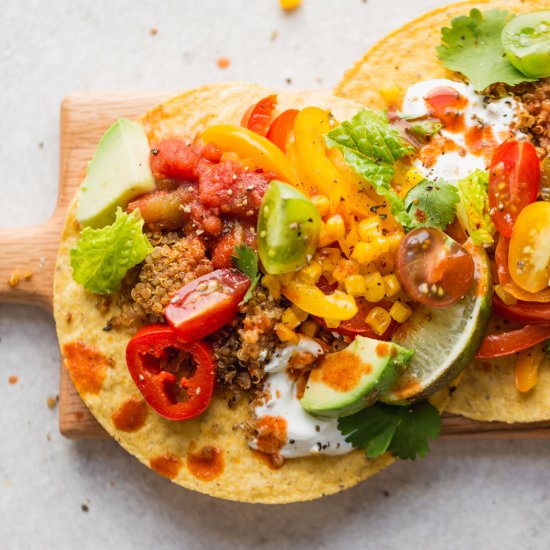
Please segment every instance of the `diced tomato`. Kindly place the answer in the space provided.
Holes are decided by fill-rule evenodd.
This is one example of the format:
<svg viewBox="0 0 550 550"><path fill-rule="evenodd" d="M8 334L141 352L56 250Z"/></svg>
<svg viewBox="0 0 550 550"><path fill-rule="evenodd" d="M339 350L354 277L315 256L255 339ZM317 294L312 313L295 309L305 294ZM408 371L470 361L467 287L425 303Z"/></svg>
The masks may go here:
<svg viewBox="0 0 550 550"><path fill-rule="evenodd" d="M229 268L233 266L232 256L236 247L245 244L255 249L257 245L256 240L256 236L253 225L237 222L226 223L223 231L214 244L212 254L212 261L213 265L216 269L223 268Z"/></svg>
<svg viewBox="0 0 550 550"><path fill-rule="evenodd" d="M152 230L159 230L163 229L170 230L181 228L185 222L186 217L184 211L180 208L182 204L182 195L181 190L177 189L172 191L161 190L148 193L129 203L127 209L128 213L139 208L142 217L146 225Z"/></svg>
<svg viewBox="0 0 550 550"><path fill-rule="evenodd" d="M510 355L529 348L550 338L550 325L527 325L520 329L498 334L490 334L485 337L479 350L476 355L476 359L488 359Z"/></svg>
<svg viewBox="0 0 550 550"><path fill-rule="evenodd" d="M241 126L249 129L263 136L265 136L269 128L270 123L272 119L274 111L277 105L277 95L269 95L258 102L250 106L243 116L241 122Z"/></svg>
<svg viewBox="0 0 550 550"><path fill-rule="evenodd" d="M219 269L194 280L183 287L174 295L165 311L165 316L167 320L177 333L180 340L184 342L193 342L211 334L234 319L237 313L239 304L250 286L250 279L236 269Z"/></svg>
<svg viewBox="0 0 550 550"><path fill-rule="evenodd" d="M284 152L286 152L287 144L290 135L293 129L295 120L299 112L298 110L293 109L286 110L273 120L270 126L266 137Z"/></svg>
<svg viewBox="0 0 550 550"><path fill-rule="evenodd" d="M524 207L536 200L538 194L541 176L539 160L534 146L528 142L522 142L512 139L502 143L493 153L490 169L488 194L492 220L500 234L507 238L512 237L512 230L519 214Z"/></svg>
<svg viewBox="0 0 550 550"><path fill-rule="evenodd" d="M195 148L176 138L171 138L162 141L151 149L150 160L151 169L155 180L171 179L177 181L194 180L197 167L201 159Z"/></svg>

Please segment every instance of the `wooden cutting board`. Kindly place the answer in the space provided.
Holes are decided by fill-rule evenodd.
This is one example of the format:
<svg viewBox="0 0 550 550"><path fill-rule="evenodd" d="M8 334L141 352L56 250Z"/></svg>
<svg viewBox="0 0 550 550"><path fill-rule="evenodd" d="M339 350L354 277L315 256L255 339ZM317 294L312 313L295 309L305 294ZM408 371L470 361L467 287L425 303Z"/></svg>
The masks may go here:
<svg viewBox="0 0 550 550"><path fill-rule="evenodd" d="M17 303L34 305L52 312L53 276L59 238L66 209L73 194L84 176L87 163L91 157L102 134L119 117L135 118L144 111L174 94L170 93L83 93L69 96L62 103L60 117L60 174L58 200L55 212L51 219L44 224L25 228L0 229L1 256L0 269L0 303ZM443 437L461 439L512 438L516 439L535 438L550 438L550 421L525 424L507 424L495 422L475 422L459 416L445 415ZM59 404L59 430L67 438L93 439L109 437L84 405L73 385L67 370L61 364Z"/></svg>

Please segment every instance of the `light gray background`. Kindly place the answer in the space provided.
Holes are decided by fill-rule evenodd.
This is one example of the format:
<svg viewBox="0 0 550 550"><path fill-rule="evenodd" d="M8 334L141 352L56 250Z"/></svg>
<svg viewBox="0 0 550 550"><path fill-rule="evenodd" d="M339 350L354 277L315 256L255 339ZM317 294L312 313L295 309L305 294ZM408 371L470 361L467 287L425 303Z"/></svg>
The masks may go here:
<svg viewBox="0 0 550 550"><path fill-rule="evenodd" d="M10 549L243 548L342 548L509 549L548 548L550 442L437 442L426 460L398 464L351 491L310 503L271 507L218 501L180 488L150 472L113 442L68 442L58 434L56 412L47 408L46 399L58 392L59 357L52 318L31 308L0 306L0 549ZM305 0L297 13L283 14L276 0L123 0L0 0L0 227L44 222L54 208L58 173L58 109L63 96L73 91L181 89L213 81L243 79L278 88L331 87L374 40L420 13L443 3L437 0ZM222 71L215 65L219 55L231 58L231 68ZM8 385L9 375L20 376L18 385Z"/></svg>

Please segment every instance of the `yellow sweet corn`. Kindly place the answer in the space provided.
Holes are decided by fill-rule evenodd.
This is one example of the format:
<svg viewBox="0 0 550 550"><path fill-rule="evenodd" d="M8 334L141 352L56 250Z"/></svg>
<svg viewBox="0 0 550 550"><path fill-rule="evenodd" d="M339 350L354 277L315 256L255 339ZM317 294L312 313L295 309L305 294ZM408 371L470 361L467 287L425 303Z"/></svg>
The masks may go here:
<svg viewBox="0 0 550 550"><path fill-rule="evenodd" d="M341 258L341 253L339 249L335 248L326 247L320 249L316 252L313 259L317 261L321 264L323 271L327 271L332 272L337 266L338 262Z"/></svg>
<svg viewBox="0 0 550 550"><path fill-rule="evenodd" d="M352 260L344 259L340 259L336 267L333 271L333 276L336 281L343 283L346 277L359 273L359 266L357 262Z"/></svg>
<svg viewBox="0 0 550 550"><path fill-rule="evenodd" d="M332 239L331 243L332 242L344 238L345 234L345 223L343 218L340 214L336 214L329 217L326 222L324 228L328 238Z"/></svg>
<svg viewBox="0 0 550 550"><path fill-rule="evenodd" d="M391 318L389 313L384 308L380 307L374 307L367 316L365 320L378 335L380 336L386 331L389 326L391 322Z"/></svg>
<svg viewBox="0 0 550 550"><path fill-rule="evenodd" d="M361 264L366 264L373 261L374 255L371 250L370 245L363 241L357 243L351 255L351 257Z"/></svg>
<svg viewBox="0 0 550 550"><path fill-rule="evenodd" d="M386 289L383 278L379 271L377 271L369 275L364 276L365 284L365 291L364 295L367 301L374 303L381 301L385 297L386 293Z"/></svg>
<svg viewBox="0 0 550 550"><path fill-rule="evenodd" d="M383 276L386 297L391 298L397 295L401 291L401 286L395 274L391 274Z"/></svg>
<svg viewBox="0 0 550 550"><path fill-rule="evenodd" d="M299 321L301 323L305 321L308 317L309 314L294 304L293 305L292 303L291 308L296 317Z"/></svg>
<svg viewBox="0 0 550 550"><path fill-rule="evenodd" d="M389 311L389 314L393 319L399 323L403 323L408 320L412 313L412 309L407 305L401 302L397 301L393 303L393 304Z"/></svg>
<svg viewBox="0 0 550 550"><path fill-rule="evenodd" d="M298 343L299 338L295 331L289 328L282 323L278 323L275 328L275 331L278 337L281 342L285 342Z"/></svg>
<svg viewBox="0 0 550 550"><path fill-rule="evenodd" d="M283 313L281 318L281 322L286 326L291 329L295 329L300 323L300 321L293 310L289 306Z"/></svg>
<svg viewBox="0 0 550 550"><path fill-rule="evenodd" d="M362 219L357 226L358 233L361 240L367 242L371 241L375 237L380 236L380 220L378 216L372 216L374 217Z"/></svg>
<svg viewBox="0 0 550 550"><path fill-rule="evenodd" d="M329 212L330 206L330 202L328 198L324 195L316 195L310 198L311 201L318 211L321 217L324 218Z"/></svg>
<svg viewBox="0 0 550 550"><path fill-rule="evenodd" d="M359 274L353 274L345 278L344 283L346 291L349 295L356 297L364 295L366 289L365 280L363 276Z"/></svg>
<svg viewBox="0 0 550 550"><path fill-rule="evenodd" d="M266 274L262 278L262 283L268 290L270 295L275 299L279 299L281 295L281 288L280 279L273 275Z"/></svg>
<svg viewBox="0 0 550 550"><path fill-rule="evenodd" d="M316 336L320 328L320 327L316 322L309 320L307 320L300 325L300 332L306 336L313 338Z"/></svg>
<svg viewBox="0 0 550 550"><path fill-rule="evenodd" d="M402 88L396 85L384 87L379 90L380 94L388 106L394 106L398 105L401 101L401 96L403 91Z"/></svg>
<svg viewBox="0 0 550 550"><path fill-rule="evenodd" d="M332 329L338 328L341 322L340 320L331 319L329 318L325 318L325 323L327 327L327 328Z"/></svg>
<svg viewBox="0 0 550 550"><path fill-rule="evenodd" d="M312 261L309 265L307 265L300 269L298 273L298 277L305 283L312 285L316 283L322 275L323 269L320 263L316 261Z"/></svg>

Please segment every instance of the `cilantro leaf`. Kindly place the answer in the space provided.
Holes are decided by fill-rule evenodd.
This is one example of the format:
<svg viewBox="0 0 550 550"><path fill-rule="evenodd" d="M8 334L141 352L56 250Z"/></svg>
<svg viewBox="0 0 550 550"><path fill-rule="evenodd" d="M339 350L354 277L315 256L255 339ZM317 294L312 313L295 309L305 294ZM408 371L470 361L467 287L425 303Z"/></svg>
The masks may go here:
<svg viewBox="0 0 550 550"><path fill-rule="evenodd" d="M398 130L390 124L385 113L379 113L366 109L362 109L353 117L328 133L325 137L326 144L330 148L335 147L343 153L345 162L358 174L371 184L377 193L387 199L392 208L392 212L399 222L406 225L408 217L401 199L390 185L395 171L394 164L400 159L415 152L414 147L401 137Z"/></svg>
<svg viewBox="0 0 550 550"><path fill-rule="evenodd" d="M471 174L466 178L458 182L458 189L460 201L457 207L457 216L462 226L475 244L492 244L494 241L493 236L496 230L489 213L488 192L488 187L489 173L478 169Z"/></svg>
<svg viewBox="0 0 550 550"><path fill-rule="evenodd" d="M248 277L251 281L251 285L240 303L242 304L246 303L252 296L253 291L257 285L261 277L258 267L258 254L250 246L243 244L234 248L234 253L231 258L235 267Z"/></svg>
<svg viewBox="0 0 550 550"><path fill-rule="evenodd" d="M416 227L429 226L438 228L443 230L446 226L454 220L456 214L455 207L458 202L459 198L457 189L452 185L442 181L434 182L423 180L409 191L405 199L405 205L408 213L412 220L412 225Z"/></svg>
<svg viewBox="0 0 550 550"><path fill-rule="evenodd" d="M466 76L476 91L484 90L487 86L499 82L511 85L537 80L524 75L512 65L505 54L501 39L501 34L504 27L514 16L505 10L493 9L483 12L473 8L468 16L460 16L452 19L451 26L442 28L442 44L436 48L437 54L445 67L453 71L459 72Z"/></svg>
<svg viewBox="0 0 550 550"><path fill-rule="evenodd" d="M429 450L428 439L436 440L439 435L441 428L441 418L436 408L427 401L419 404L404 407L387 405L382 403L378 403L350 416L338 419L338 428L343 435L347 435L346 440L352 444L354 448L364 450L368 458L375 458L388 451L398 458L414 460L417 456L424 457Z"/></svg>
<svg viewBox="0 0 550 550"><path fill-rule="evenodd" d="M118 207L114 224L98 229L85 227L82 231L76 246L71 249L70 260L74 280L92 292L100 294L107 294L115 292L129 269L143 261L153 248L147 238L143 233L143 220L138 210L128 214Z"/></svg>

